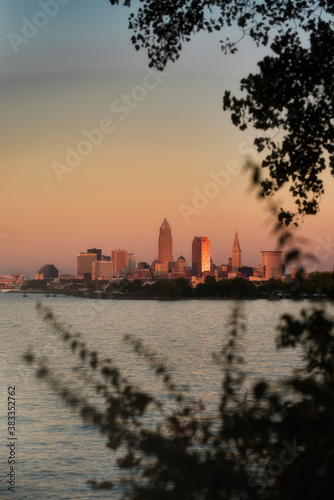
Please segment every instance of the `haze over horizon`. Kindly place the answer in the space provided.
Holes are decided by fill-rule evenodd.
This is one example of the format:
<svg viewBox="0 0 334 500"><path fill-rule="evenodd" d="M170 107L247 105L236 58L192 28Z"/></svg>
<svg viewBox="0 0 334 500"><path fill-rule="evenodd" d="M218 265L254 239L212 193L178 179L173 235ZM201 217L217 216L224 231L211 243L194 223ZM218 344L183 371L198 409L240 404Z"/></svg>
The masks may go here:
<svg viewBox="0 0 334 500"><path fill-rule="evenodd" d="M209 236L213 261L218 265L226 263L231 253L235 229L238 228L243 265L258 265L261 259L260 250L276 249L276 241L267 222L268 212L249 190L249 176L243 173L242 167L249 157L255 161L258 157L251 144L256 132L249 130L242 132L232 125L230 115L221 109L224 90L239 91L241 77L257 71L256 64L265 51L249 43L241 43L237 54L226 56L220 51L219 34L197 36L185 46L180 60L161 73L148 70L148 60L144 51L136 52L130 41L131 33L128 29L128 8L111 8L109 0L71 0L59 6L59 11L23 43L10 34L22 35L23 31L42 9L43 0L18 0L0 4L1 41L0 46L3 122L1 138L3 162L1 190L2 214L0 228L0 275L22 273L32 277L43 264L55 264L62 273L75 273L77 253L93 247L101 248L107 256L117 247L136 253L137 261L152 262L157 256L157 243L159 227L166 216L172 229L175 260L182 254L191 263L191 243L194 236ZM333 267L332 200L334 196L334 180L326 173L326 192L318 215L306 219L298 234L310 240L309 251L319 248L320 261L314 266L321 270Z"/></svg>

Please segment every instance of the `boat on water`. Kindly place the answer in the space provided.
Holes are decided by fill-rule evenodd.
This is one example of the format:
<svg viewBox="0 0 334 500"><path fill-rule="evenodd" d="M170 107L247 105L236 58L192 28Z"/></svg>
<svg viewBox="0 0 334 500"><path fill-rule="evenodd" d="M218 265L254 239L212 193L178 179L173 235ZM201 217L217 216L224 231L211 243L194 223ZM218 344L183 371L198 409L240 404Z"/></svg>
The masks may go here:
<svg viewBox="0 0 334 500"><path fill-rule="evenodd" d="M53 294L52 297L57 297L57 295L55 294Z"/></svg>
<svg viewBox="0 0 334 500"><path fill-rule="evenodd" d="M12 289L0 289L0 293L1 292L5 293L10 291Z"/></svg>
<svg viewBox="0 0 334 500"><path fill-rule="evenodd" d="M27 297L28 295L27 294L23 294L23 297Z"/></svg>
<svg viewBox="0 0 334 500"><path fill-rule="evenodd" d="M45 294L45 297L50 297L52 295L49 294Z"/></svg>

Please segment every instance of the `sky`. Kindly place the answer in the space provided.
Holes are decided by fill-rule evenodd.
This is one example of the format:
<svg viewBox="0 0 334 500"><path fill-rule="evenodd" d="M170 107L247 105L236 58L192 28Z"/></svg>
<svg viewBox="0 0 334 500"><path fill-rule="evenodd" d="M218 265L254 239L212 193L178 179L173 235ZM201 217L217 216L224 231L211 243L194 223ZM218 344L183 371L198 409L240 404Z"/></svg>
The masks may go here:
<svg viewBox="0 0 334 500"><path fill-rule="evenodd" d="M44 264L55 264L62 274L76 272L76 254L92 247L101 248L106 255L119 248L136 253L137 261L151 262L157 257L159 227L166 216L172 228L174 260L183 254L191 265L191 244L194 236L209 236L213 261L218 265L227 263L237 228L241 247L243 265L258 265L261 261L260 250L275 250L277 241L270 231L266 206L249 189L249 178L242 168L248 158L258 159L253 147L254 130L239 131L231 122L230 115L221 109L224 90L239 91L241 78L256 70L256 64L266 52L247 41L240 44L237 54L226 56L219 50L220 33L198 35L185 46L177 63L169 64L163 74L149 69L146 51L136 51L130 41L131 33L128 29L129 8L111 6L107 0L12 0L0 3L1 162L0 275L22 273L31 278ZM324 270L333 266L334 236L332 226L334 182L327 174L326 193L317 216L306 219L297 233L309 240L309 248L320 258L316 268Z"/></svg>

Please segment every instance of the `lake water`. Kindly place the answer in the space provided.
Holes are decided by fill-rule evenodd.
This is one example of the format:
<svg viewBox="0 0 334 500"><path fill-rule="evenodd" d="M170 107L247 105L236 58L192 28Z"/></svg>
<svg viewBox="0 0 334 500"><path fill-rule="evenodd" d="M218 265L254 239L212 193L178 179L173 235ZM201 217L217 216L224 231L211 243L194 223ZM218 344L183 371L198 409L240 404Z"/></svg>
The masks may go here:
<svg viewBox="0 0 334 500"><path fill-rule="evenodd" d="M44 381L37 380L31 368L19 358L29 345L37 354L47 356L55 367L66 374L71 373L72 359L59 340L38 315L35 308L36 301L41 297L43 304L51 306L56 316L74 331L81 332L86 344L107 356L111 357L129 379L147 390L164 394L144 361L135 356L129 346L122 341L124 334L131 333L141 338L162 357L166 359L178 384L190 384L192 396L203 401L206 414L214 414L218 406L221 383L221 370L211 360L211 354L220 350L228 331L229 315L235 303L231 301L219 301L201 300L176 302L115 300L111 301L86 300L72 297L45 298L31 293L26 299L20 294L0 294L1 418L0 422L1 456L0 498L23 499L73 499L118 498L119 488L107 492L91 491L86 484L87 480L119 480L119 471L115 463L115 454L105 447L105 439L93 426L84 424L57 396L50 391ZM264 378L276 381L291 374L292 368L300 363L300 353L296 350L275 351L276 326L282 313L298 314L302 308L323 307L334 312L331 304L325 303L259 300L239 302L248 327L243 340L243 353L250 382ZM16 493L8 492L5 475L8 472L7 386L16 386Z"/></svg>

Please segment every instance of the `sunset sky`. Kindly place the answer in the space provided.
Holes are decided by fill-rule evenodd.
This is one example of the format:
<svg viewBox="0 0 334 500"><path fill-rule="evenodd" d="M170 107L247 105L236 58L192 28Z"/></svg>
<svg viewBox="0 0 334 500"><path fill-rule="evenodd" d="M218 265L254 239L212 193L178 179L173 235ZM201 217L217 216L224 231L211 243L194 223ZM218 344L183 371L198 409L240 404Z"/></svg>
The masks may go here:
<svg viewBox="0 0 334 500"><path fill-rule="evenodd" d="M1 153L0 275L23 273L30 277L44 264L55 264L62 273L76 273L76 254L91 247L102 248L104 254L110 255L112 249L122 248L137 254L137 261L152 262L157 256L159 227L166 216L172 228L174 260L183 254L191 265L191 243L194 236L209 236L214 264L227 263L237 227L242 253L242 265L258 265L261 260L260 251L275 249L276 243L269 231L266 208L248 191L249 179L241 169L248 157L257 158L251 145L254 134L251 130L240 132L232 125L229 114L222 111L222 97L225 90L238 92L240 79L256 69L256 62L266 53L247 40L240 44L238 53L227 57L220 51L219 34L197 36L185 47L178 62L168 65L165 73L149 72L147 56L144 51L136 52L130 40L131 34L128 28L129 9L111 6L108 0L55 0L59 11L50 16L41 7L47 0L12 0L0 2L1 108L2 112ZM310 239L310 250L315 249L320 259L317 267L322 270L333 266L333 227L334 181L328 174L326 195L322 201L320 214L305 221L298 234ZM210 194L204 201L194 201L200 191ZM45 26L35 28L28 24L34 20ZM214 178L217 173L224 181L220 186Z"/></svg>

